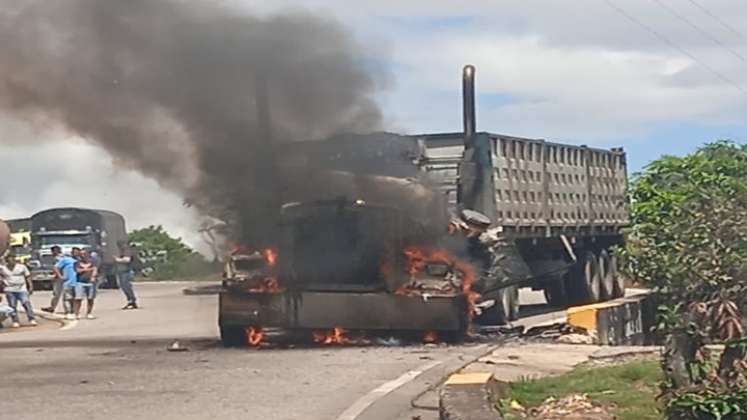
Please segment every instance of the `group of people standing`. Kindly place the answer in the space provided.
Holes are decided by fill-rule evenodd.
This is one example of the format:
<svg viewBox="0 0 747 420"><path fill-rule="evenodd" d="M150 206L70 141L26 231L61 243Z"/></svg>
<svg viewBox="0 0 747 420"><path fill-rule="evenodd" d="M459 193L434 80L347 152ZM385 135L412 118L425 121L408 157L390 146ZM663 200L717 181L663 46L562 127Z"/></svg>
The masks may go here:
<svg viewBox="0 0 747 420"><path fill-rule="evenodd" d="M55 246L50 249L55 260L54 272L56 278L53 285L53 296L49 307L42 308L43 311L53 313L58 305L60 298L62 298L66 319L79 319L83 301L87 300L86 313L86 318L91 319L95 318L92 313L97 291L98 270L99 266L97 255L92 255L86 250L78 248L72 248L71 255L63 255L60 246Z"/></svg>
<svg viewBox="0 0 747 420"><path fill-rule="evenodd" d="M100 259L96 253L76 247L72 249L70 255L64 255L60 246L52 246L51 251L56 261L54 268L55 277L50 305L41 309L46 312L54 313L61 299L66 319L73 320L81 318L81 311L85 302L85 318L94 319L93 310L100 278ZM29 297L33 292L33 284L30 280L30 273L27 266L16 262L15 257L11 255L6 258L5 265L0 265L0 286L4 285L4 289L8 302L4 309L12 319L12 327L20 327L17 310L18 302L22 305L32 326L37 325L33 308ZM139 259L134 249L130 248L125 241L119 245L119 254L114 258L118 283L127 300L126 305L121 309L138 309L137 301L132 284L139 263Z"/></svg>

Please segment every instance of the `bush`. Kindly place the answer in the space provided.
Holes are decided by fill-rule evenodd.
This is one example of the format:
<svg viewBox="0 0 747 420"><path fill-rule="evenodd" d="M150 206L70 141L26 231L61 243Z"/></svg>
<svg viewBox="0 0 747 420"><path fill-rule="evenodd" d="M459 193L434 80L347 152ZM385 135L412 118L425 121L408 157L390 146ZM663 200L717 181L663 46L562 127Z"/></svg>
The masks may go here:
<svg viewBox="0 0 747 420"><path fill-rule="evenodd" d="M129 234L129 241L137 245L138 252L145 266L143 273L155 280L169 280L203 276L220 272L220 266L207 260L200 254L191 249L178 238L173 238L159 225L136 230Z"/></svg>
<svg viewBox="0 0 747 420"><path fill-rule="evenodd" d="M682 158L667 156L653 162L634 178L631 184L631 213L632 225L628 243L623 254L624 268L631 277L652 287L661 303L658 328L666 334L665 349L662 360L663 369L667 378L662 387L670 418L745 418L737 411L746 409L743 398L747 382L742 317L747 299L747 147L722 141L707 145L696 152ZM714 362L705 345L715 341L726 342L727 346L718 363Z"/></svg>

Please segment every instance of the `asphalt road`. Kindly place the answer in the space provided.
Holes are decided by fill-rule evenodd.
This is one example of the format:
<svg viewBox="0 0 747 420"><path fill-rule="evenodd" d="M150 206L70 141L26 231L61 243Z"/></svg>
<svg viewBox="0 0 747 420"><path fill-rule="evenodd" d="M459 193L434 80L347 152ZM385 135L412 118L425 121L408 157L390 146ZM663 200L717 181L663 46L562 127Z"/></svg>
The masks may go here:
<svg viewBox="0 0 747 420"><path fill-rule="evenodd" d="M432 408L436 401L425 392L449 373L488 351L491 344L345 347L314 347L283 349L224 349L218 343L216 296L185 296L180 292L186 283L136 284L143 309L126 311L118 309L125 302L119 291L104 291L97 300L96 319L73 322L60 329L24 329L17 333L0 335L0 404L3 418L22 419L60 418L91 419L197 419L210 418L342 420L408 420L419 414L422 420L438 418ZM528 291L521 296L539 322L559 315L541 310L542 297ZM175 338L190 350L182 352L168 352L165 347ZM35 307L39 308L47 303L48 291L34 294ZM413 399L427 408L416 410L410 406Z"/></svg>

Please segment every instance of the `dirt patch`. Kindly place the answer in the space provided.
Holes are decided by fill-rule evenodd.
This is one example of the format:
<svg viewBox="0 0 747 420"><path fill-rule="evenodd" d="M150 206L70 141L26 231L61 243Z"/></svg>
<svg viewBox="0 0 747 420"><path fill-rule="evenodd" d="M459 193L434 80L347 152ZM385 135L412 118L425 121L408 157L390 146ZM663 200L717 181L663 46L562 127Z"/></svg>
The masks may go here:
<svg viewBox="0 0 747 420"><path fill-rule="evenodd" d="M576 394L572 394L559 399L551 397L546 400L538 407L530 409L526 418L531 419L556 420L611 420L615 418L605 407L597 403L591 401L586 395Z"/></svg>
<svg viewBox="0 0 747 420"><path fill-rule="evenodd" d="M580 367L593 368L615 366L637 361L643 361L658 360L661 355L657 352L650 352L646 353L632 353L611 357L597 358L593 358L579 365Z"/></svg>

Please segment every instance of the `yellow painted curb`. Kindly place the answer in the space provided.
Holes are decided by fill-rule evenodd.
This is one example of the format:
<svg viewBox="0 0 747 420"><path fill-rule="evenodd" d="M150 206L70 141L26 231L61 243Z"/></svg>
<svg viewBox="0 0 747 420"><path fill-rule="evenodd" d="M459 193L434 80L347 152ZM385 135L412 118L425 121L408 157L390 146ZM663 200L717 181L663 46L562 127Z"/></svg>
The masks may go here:
<svg viewBox="0 0 747 420"><path fill-rule="evenodd" d="M598 331L597 319L598 321L597 313L601 310L623 305L631 301L629 298L620 298L611 301L592 304L567 308L567 320L568 324L576 327L580 327L590 332Z"/></svg>
<svg viewBox="0 0 747 420"><path fill-rule="evenodd" d="M572 326L584 329L593 337L595 343L604 345L643 344L650 342L651 338L649 334L650 328L653 324L654 314L653 300L648 292L637 294L604 302L568 308L566 312L567 323Z"/></svg>
<svg viewBox="0 0 747 420"><path fill-rule="evenodd" d="M482 384L486 384L491 381L492 377L492 373L480 372L474 373L459 373L451 375L445 383L445 385L459 385Z"/></svg>
<svg viewBox="0 0 747 420"><path fill-rule="evenodd" d="M567 313L567 321L569 325L582 328L589 332L597 331L597 308L590 305L590 306L574 308L569 309Z"/></svg>

